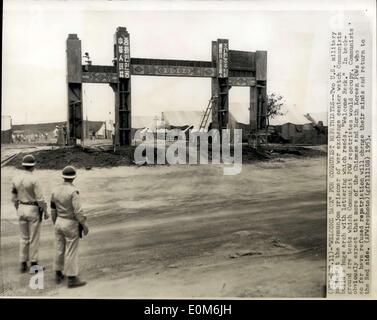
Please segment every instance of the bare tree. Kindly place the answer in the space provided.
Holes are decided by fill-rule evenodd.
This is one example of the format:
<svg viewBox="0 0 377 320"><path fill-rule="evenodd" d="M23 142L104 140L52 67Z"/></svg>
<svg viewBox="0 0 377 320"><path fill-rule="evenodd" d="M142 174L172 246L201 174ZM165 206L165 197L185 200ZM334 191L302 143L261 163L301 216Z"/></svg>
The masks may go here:
<svg viewBox="0 0 377 320"><path fill-rule="evenodd" d="M280 94L272 93L267 96L266 115L266 125L265 129L266 139L266 146L268 142L268 131L270 124L270 119L273 119L279 116L283 116L285 114L282 110L283 106L284 108L284 103L283 98Z"/></svg>

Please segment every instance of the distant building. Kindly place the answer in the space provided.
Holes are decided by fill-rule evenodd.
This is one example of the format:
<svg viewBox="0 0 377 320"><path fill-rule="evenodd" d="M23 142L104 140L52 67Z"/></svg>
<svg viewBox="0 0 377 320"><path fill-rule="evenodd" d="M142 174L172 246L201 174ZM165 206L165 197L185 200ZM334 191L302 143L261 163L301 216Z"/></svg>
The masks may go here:
<svg viewBox="0 0 377 320"><path fill-rule="evenodd" d="M28 124L13 125L13 131L14 135L18 135L21 137L25 137L26 142L34 143L38 142L47 143L56 143L57 137L55 137L54 132L57 126L63 128L66 126L66 122L54 122L50 123ZM93 137L100 139L104 138L111 139L111 128L107 128L107 126L104 121L84 121L84 125L85 131L84 130L85 138L89 138Z"/></svg>
<svg viewBox="0 0 377 320"><path fill-rule="evenodd" d="M12 143L12 121L11 116L2 115L1 120L1 143L3 144L7 144Z"/></svg>

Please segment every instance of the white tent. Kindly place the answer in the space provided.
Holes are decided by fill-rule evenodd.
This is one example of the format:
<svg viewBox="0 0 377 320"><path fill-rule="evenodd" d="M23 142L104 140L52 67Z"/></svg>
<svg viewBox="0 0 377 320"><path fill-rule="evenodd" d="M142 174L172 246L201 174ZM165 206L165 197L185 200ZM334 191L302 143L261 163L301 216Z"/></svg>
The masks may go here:
<svg viewBox="0 0 377 320"><path fill-rule="evenodd" d="M100 128L96 133L97 138L98 137L102 137L105 138L106 136L106 128L107 130L106 126L105 121Z"/></svg>
<svg viewBox="0 0 377 320"><path fill-rule="evenodd" d="M156 121L154 116L132 116L132 128L138 129L143 128L150 128L153 130L155 129L156 125Z"/></svg>
<svg viewBox="0 0 377 320"><path fill-rule="evenodd" d="M162 114L164 114L164 118L165 122L169 125L178 126L183 126L185 125L194 126L194 129L198 129L199 127L203 111L166 111ZM211 116L208 121L207 126L211 121Z"/></svg>
<svg viewBox="0 0 377 320"><path fill-rule="evenodd" d="M270 124L273 125L281 125L287 123L291 123L299 125L310 123L310 121L302 114L297 113L290 109L287 113L282 116L279 116L273 119L271 119ZM315 121L317 123L322 120L324 126L327 126L327 114L326 112L322 112L320 113L309 113L310 115Z"/></svg>

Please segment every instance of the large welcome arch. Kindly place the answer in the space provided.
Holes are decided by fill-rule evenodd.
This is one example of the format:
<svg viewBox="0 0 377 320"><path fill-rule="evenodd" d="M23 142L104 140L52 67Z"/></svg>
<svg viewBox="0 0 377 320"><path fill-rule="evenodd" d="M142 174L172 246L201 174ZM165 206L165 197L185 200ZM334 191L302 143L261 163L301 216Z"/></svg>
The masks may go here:
<svg viewBox="0 0 377 320"><path fill-rule="evenodd" d="M118 27L114 36L114 59L112 65L105 66L99 65L82 65L81 41L76 34L69 34L66 44L67 69L68 107L68 143L72 145L77 143L77 139L83 139L83 120L82 83L105 83L111 86L115 95L115 146L126 146L131 144L131 78L136 75L158 76L203 77L211 78L212 99L212 129L227 129L229 117L229 89L233 86L246 86L250 88L250 132L253 137L266 125L266 112L267 62L267 51L250 52L244 51L229 50L229 41L225 39L218 39L212 42L212 61L171 60L166 59L131 58L130 49L130 36L126 28Z"/></svg>

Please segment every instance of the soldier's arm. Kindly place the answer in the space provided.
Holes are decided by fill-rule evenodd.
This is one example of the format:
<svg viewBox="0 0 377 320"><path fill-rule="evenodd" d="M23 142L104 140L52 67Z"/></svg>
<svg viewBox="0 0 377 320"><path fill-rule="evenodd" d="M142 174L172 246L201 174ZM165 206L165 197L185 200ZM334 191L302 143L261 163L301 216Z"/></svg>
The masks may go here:
<svg viewBox="0 0 377 320"><path fill-rule="evenodd" d="M36 201L38 202L38 206L42 208L45 213L47 212L47 204L44 198L41 186L39 180L36 179L34 183L34 194L35 192Z"/></svg>
<svg viewBox="0 0 377 320"><path fill-rule="evenodd" d="M77 221L83 225L85 225L86 219L82 208L80 199L78 190L72 193L72 202L74 210L74 214Z"/></svg>
<svg viewBox="0 0 377 320"><path fill-rule="evenodd" d="M54 199L54 195L52 193L50 205L51 211L51 217L53 224L55 224L57 217L57 213L56 204Z"/></svg>
<svg viewBox="0 0 377 320"><path fill-rule="evenodd" d="M47 211L47 204L44 198L42 190L40 183L38 179L36 179L34 183L34 191L37 203L39 208L42 209L44 217L45 220L49 218L49 215Z"/></svg>
<svg viewBox="0 0 377 320"><path fill-rule="evenodd" d="M18 193L17 188L16 188L14 183L12 183L12 189L11 191L12 195L11 200L16 208L17 209L18 209L19 201L18 197Z"/></svg>

